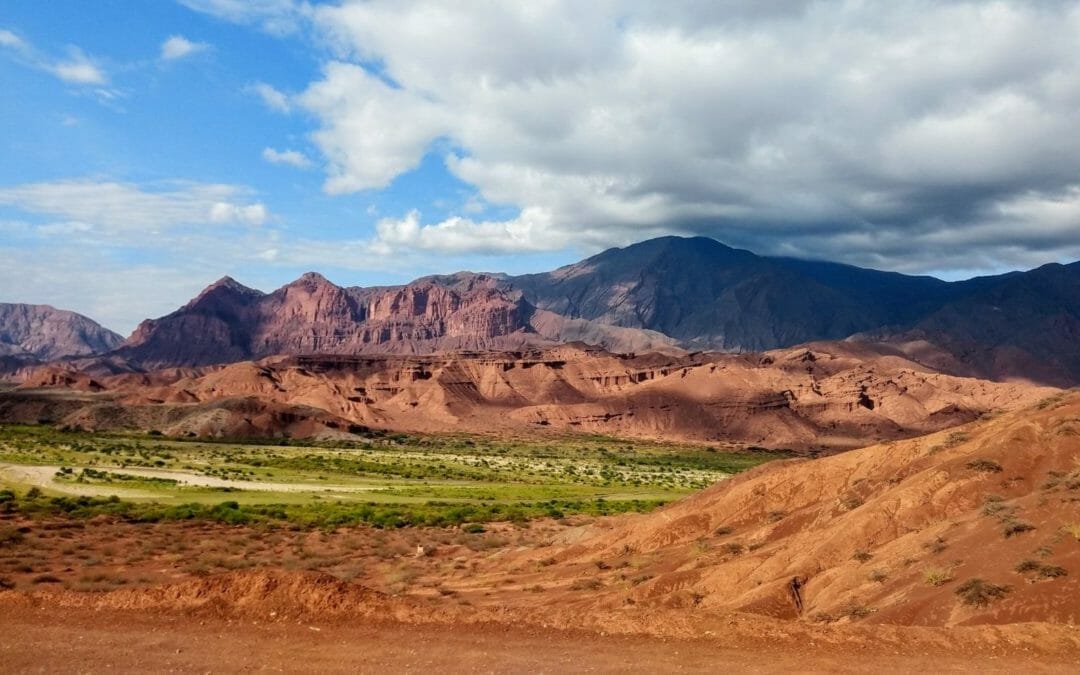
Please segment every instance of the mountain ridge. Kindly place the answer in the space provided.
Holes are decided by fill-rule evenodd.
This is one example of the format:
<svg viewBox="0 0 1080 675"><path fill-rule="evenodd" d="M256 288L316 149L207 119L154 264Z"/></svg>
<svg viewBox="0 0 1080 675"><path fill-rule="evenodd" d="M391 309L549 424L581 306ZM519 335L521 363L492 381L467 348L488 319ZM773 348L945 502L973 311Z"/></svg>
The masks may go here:
<svg viewBox="0 0 1080 675"><path fill-rule="evenodd" d="M372 287L338 286L314 271L268 293L223 276L173 313L143 322L110 356L146 369L255 360L278 354L339 353L423 353L543 348L580 340L614 352L681 351L759 352L818 341L855 340L892 344L948 373L1004 380L1026 378L1061 387L1080 381L1080 263L1044 265L1032 270L951 282L830 262L758 255L708 238L668 236L611 249L549 272L521 275L463 272L421 277L405 285Z"/></svg>

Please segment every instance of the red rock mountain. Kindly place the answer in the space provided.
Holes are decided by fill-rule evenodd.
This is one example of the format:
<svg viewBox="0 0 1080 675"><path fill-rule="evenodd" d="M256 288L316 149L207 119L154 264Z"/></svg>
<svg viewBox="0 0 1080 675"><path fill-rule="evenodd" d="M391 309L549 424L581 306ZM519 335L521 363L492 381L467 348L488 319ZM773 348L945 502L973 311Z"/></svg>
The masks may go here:
<svg viewBox="0 0 1080 675"><path fill-rule="evenodd" d="M109 351L115 348L122 342L123 338L86 317L69 311L57 309L47 305L37 305L10 303L0 303L0 356L29 362L55 360L63 357L92 355Z"/></svg>
<svg viewBox="0 0 1080 675"><path fill-rule="evenodd" d="M313 272L269 294L243 286L228 276L211 285L185 306L161 319L144 321L115 354L147 368L227 363L285 354L427 353L464 350L477 351L543 347L588 336L591 342L619 351L668 349L674 340L652 332L614 327L584 320L573 320L534 308L519 292L494 276L464 273L450 277L431 277L398 287L342 288Z"/></svg>

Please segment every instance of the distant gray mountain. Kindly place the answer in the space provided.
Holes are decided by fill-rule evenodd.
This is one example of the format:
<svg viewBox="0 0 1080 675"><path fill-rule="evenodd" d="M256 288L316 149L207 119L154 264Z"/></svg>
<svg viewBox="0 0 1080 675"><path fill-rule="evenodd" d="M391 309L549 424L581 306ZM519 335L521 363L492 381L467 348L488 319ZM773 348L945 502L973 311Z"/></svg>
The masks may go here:
<svg viewBox="0 0 1080 675"><path fill-rule="evenodd" d="M123 338L86 317L70 311L56 309L50 306L12 303L0 303L0 357L9 357L8 361L13 363L19 360L48 361L65 357L93 355L107 352L115 348L122 342Z"/></svg>

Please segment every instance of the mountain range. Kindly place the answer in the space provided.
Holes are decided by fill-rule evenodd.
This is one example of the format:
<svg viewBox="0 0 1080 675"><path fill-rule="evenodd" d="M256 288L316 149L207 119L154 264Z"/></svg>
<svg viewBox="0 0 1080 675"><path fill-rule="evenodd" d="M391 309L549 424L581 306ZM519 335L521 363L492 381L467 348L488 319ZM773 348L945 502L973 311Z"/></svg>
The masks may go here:
<svg viewBox="0 0 1080 675"><path fill-rule="evenodd" d="M1056 386L1080 383L1080 263L1045 265L1034 270L951 282L826 262L761 256L705 238L662 237L622 248L615 248L551 272L518 276L468 273L422 278L399 287L339 287L314 272L267 294L225 277L173 313L142 323L124 343L83 317L64 314L72 329L41 331L21 350L39 360L107 353L111 363L135 370L232 363L278 355L387 353L406 354L546 348L579 340L614 352L761 351L816 341L849 340L888 343L915 361L949 373L1002 380L1022 378ZM16 326L31 325L16 312L0 313L0 335L23 335Z"/></svg>

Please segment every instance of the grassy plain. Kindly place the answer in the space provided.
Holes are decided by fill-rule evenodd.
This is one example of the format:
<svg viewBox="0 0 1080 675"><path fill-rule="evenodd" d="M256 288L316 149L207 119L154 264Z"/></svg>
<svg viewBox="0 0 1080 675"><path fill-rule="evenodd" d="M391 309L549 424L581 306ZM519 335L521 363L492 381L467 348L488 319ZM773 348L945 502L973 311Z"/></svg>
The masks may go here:
<svg viewBox="0 0 1080 675"><path fill-rule="evenodd" d="M60 431L46 426L4 426L0 428L0 487L8 489L6 504L24 513L113 514L136 520L207 519L234 522L277 520L310 525L333 526L363 522L383 527L418 524L439 525L571 515L645 511L781 455L766 452L735 452L722 448L620 440L592 435L530 440L464 436L418 436L379 433L365 440L316 443L178 440L149 434L114 434Z"/></svg>

